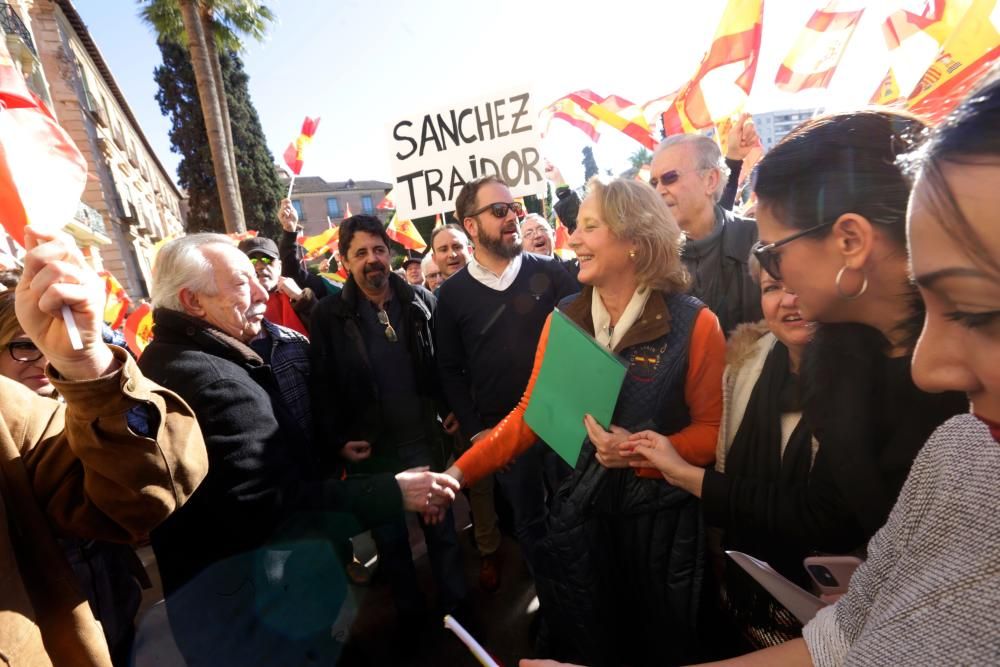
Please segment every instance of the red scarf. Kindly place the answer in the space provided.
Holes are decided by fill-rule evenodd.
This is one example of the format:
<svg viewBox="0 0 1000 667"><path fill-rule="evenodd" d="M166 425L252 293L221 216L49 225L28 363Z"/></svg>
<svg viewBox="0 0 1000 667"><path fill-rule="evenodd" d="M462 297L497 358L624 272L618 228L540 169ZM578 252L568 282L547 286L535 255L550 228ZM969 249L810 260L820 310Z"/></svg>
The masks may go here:
<svg viewBox="0 0 1000 667"><path fill-rule="evenodd" d="M265 318L270 322L287 327L307 337L308 337L308 331L294 310L288 296L279 290L276 290L270 295L265 313Z"/></svg>

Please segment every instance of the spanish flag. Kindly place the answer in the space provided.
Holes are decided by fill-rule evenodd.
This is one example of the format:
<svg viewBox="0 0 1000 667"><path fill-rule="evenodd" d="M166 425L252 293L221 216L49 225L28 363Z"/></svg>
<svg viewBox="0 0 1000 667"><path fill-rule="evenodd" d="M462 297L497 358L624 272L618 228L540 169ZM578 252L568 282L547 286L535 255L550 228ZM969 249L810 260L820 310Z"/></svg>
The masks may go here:
<svg viewBox="0 0 1000 667"><path fill-rule="evenodd" d="M919 12L901 8L889 14L882 24L882 32L888 52L889 66L886 74L869 102L876 105L905 104L906 94L914 89L923 74L934 61L949 35L953 32L973 3L973 0L925 0Z"/></svg>
<svg viewBox="0 0 1000 667"><path fill-rule="evenodd" d="M0 224L19 245L24 246L24 229L29 224L43 226L48 230L60 229L69 222L77 208L86 182L87 170L86 160L73 141L40 99L30 91L7 50L6 43L0 40Z"/></svg>
<svg viewBox="0 0 1000 667"><path fill-rule="evenodd" d="M651 135L649 124L643 115L641 107L623 98L613 95L605 97L600 96L590 90L581 90L570 94L565 98L573 102L588 114L605 123L634 139L644 146L651 149L655 147L656 142Z"/></svg>
<svg viewBox="0 0 1000 667"><path fill-rule="evenodd" d="M671 106L663 115L663 128L667 135L692 132L712 127L717 122L738 113L744 105L752 87L757 67L762 33L763 0L728 0L727 4L711 45L694 77L683 86Z"/></svg>
<svg viewBox="0 0 1000 667"><path fill-rule="evenodd" d="M153 314L150 305L142 302L125 321L124 333L126 341L130 349L138 358L153 339Z"/></svg>
<svg viewBox="0 0 1000 667"><path fill-rule="evenodd" d="M97 272L105 281L106 302L104 312L104 320L111 328L116 330L122 326L129 306L132 304L123 287L111 273L106 271Z"/></svg>
<svg viewBox="0 0 1000 667"><path fill-rule="evenodd" d="M383 199L376 207L377 210L395 210L396 208L394 201L394 195L391 189L384 197Z"/></svg>
<svg viewBox="0 0 1000 667"><path fill-rule="evenodd" d="M314 119L306 117L303 123L300 134L297 139L288 146L283 156L286 163L294 175L299 175L303 166L304 154L306 148L311 142L320 121L318 117Z"/></svg>
<svg viewBox="0 0 1000 667"><path fill-rule="evenodd" d="M545 119L546 135L552 121L556 119L561 120L584 132L592 142L597 142L600 137L596 119L585 112L578 104L567 97L564 97L556 101L544 109L540 115Z"/></svg>
<svg viewBox="0 0 1000 667"><path fill-rule="evenodd" d="M857 8L857 0L830 0L824 8L815 11L800 34L792 49L779 67L775 81L778 88L792 93L811 88L827 88L864 12L864 8Z"/></svg>
<svg viewBox="0 0 1000 667"><path fill-rule="evenodd" d="M413 250L421 252L427 249L427 245L421 236L419 232L409 220L400 220L395 213L390 220L386 228L386 233L390 238L409 250Z"/></svg>
<svg viewBox="0 0 1000 667"><path fill-rule="evenodd" d="M907 106L914 112L934 123L941 121L965 96L1000 57L1000 11L995 0L974 0L959 22L943 44L937 56L908 97Z"/></svg>
<svg viewBox="0 0 1000 667"><path fill-rule="evenodd" d="M305 260L309 261L318 257L333 249L339 241L339 226L332 226L317 235L306 237L300 240L300 244L305 248Z"/></svg>

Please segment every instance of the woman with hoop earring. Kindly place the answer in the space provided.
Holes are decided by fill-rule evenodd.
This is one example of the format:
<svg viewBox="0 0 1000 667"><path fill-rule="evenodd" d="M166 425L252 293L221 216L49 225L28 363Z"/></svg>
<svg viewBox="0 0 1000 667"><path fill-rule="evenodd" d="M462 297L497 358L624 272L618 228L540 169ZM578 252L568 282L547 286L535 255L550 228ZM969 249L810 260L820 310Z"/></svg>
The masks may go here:
<svg viewBox="0 0 1000 667"><path fill-rule="evenodd" d="M967 397L957 392L930 394L916 387L910 375L911 358L924 316L922 301L910 279L906 246L905 213L911 188L897 159L923 141L925 125L913 116L883 110L836 114L812 119L796 129L761 160L756 185L759 238L754 254L763 269L796 295L802 318L821 323L804 354L800 372L803 416L819 445L806 484L783 485L767 480L696 468L679 459L666 437L649 431L631 435L630 443L645 460L637 465L657 467L668 481L701 497L707 522L724 528L735 525L789 542L799 541L810 551L832 553L862 552L867 542L885 522L919 450L935 428L953 415L968 411Z"/></svg>

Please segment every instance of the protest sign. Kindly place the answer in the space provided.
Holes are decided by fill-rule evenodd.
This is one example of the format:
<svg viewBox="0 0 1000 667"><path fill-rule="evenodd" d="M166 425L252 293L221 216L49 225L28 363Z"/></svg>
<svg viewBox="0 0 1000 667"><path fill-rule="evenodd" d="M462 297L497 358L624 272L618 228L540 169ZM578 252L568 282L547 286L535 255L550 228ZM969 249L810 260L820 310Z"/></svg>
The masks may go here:
<svg viewBox="0 0 1000 667"><path fill-rule="evenodd" d="M468 102L429 112L411 114L394 122L389 130L392 167L397 214L401 219L408 220L455 209L453 203L465 183L486 174L496 175L506 182L515 197L540 193L545 186L539 143L537 116L528 90L515 90L504 93L484 96Z"/></svg>
<svg viewBox="0 0 1000 667"><path fill-rule="evenodd" d="M587 433L583 420L585 414L590 414L604 427L609 427L626 371L626 366L622 360L598 343L556 308L552 315L548 340L543 361L524 418L531 430L572 467L576 466Z"/></svg>

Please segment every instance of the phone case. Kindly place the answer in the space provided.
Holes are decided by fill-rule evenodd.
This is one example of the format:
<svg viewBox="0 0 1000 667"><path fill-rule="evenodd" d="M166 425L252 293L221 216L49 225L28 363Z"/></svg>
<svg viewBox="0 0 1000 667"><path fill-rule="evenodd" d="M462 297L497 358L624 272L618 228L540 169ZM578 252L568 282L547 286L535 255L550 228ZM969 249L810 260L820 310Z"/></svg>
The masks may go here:
<svg viewBox="0 0 1000 667"><path fill-rule="evenodd" d="M845 593L848 587L851 577L856 569L863 561L855 556L816 556L805 558L803 562L805 569L823 595L839 595Z"/></svg>

